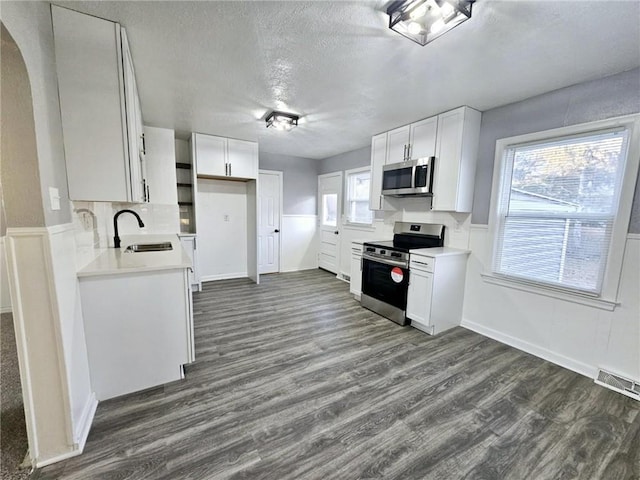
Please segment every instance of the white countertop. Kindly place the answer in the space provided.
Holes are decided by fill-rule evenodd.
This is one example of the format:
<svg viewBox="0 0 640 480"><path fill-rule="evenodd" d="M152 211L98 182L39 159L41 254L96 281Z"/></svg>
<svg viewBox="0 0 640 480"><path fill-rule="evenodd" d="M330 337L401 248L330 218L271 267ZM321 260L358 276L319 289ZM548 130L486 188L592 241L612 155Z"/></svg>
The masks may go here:
<svg viewBox="0 0 640 480"><path fill-rule="evenodd" d="M192 268L191 260L183 248L178 236L174 234L155 235L134 235L121 237L121 249L109 248L78 272L76 276L81 277L122 274L162 270ZM168 251L150 252L124 252L127 246L137 243L158 243L161 242L171 242L173 249Z"/></svg>
<svg viewBox="0 0 640 480"><path fill-rule="evenodd" d="M409 251L410 255L417 255L421 256L434 257L456 255L467 255L471 253L469 250L460 249L449 247L438 247L434 248L430 248L412 249Z"/></svg>

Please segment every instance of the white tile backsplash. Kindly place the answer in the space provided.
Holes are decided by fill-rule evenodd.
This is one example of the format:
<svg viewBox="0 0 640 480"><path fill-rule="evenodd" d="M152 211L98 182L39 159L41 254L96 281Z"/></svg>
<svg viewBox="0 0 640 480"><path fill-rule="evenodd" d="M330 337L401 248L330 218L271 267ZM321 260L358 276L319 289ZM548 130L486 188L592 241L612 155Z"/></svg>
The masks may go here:
<svg viewBox="0 0 640 480"><path fill-rule="evenodd" d="M113 238L114 234L113 219L116 212L123 209L130 209L139 214L146 227L139 229L136 218L130 214L123 214L118 218L119 235L158 234L166 234L179 233L179 205L141 204L125 204L106 202L86 202L74 201L72 221L74 225L77 250L77 261L79 269L83 268L107 248L113 247Z"/></svg>

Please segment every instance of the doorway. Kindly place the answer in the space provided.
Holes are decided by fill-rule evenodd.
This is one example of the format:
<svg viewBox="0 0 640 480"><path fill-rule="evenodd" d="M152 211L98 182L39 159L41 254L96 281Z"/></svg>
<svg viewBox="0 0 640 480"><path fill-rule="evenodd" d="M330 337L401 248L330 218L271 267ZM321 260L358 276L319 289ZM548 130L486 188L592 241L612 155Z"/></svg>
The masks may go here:
<svg viewBox="0 0 640 480"><path fill-rule="evenodd" d="M318 266L337 275L339 271L340 259L340 223L342 199L342 172L336 172L318 176L318 201L319 223L319 253Z"/></svg>
<svg viewBox="0 0 640 480"><path fill-rule="evenodd" d="M260 274L276 273L280 271L281 243L281 225L283 194L283 172L277 171L259 170L258 205L258 254L259 258L258 265Z"/></svg>

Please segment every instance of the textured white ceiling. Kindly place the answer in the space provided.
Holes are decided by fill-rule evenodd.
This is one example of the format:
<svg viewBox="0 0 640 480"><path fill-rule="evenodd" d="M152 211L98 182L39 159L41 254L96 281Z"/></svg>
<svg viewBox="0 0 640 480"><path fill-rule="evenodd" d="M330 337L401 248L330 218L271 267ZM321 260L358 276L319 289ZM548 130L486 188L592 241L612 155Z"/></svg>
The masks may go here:
<svg viewBox="0 0 640 480"><path fill-rule="evenodd" d="M368 145L372 135L464 104L482 111L569 85L627 70L640 65L640 1L501 1L479 0L473 7L473 18L423 48L387 28L386 2L303 1L287 2L250 1L222 2L54 2L62 5L121 23L127 29L135 65L144 119L148 125L172 128L184 135L192 131L259 141L261 150L312 158L322 158ZM264 116L271 109L289 110L302 115L300 126L289 133L265 129Z"/></svg>

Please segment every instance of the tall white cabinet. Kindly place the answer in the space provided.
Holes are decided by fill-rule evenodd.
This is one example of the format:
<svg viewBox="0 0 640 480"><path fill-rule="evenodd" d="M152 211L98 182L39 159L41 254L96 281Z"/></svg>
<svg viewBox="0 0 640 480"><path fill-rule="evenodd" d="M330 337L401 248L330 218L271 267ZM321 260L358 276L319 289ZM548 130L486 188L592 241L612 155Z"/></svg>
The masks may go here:
<svg viewBox="0 0 640 480"><path fill-rule="evenodd" d="M247 277L258 283L259 279L258 266L258 194L257 190L258 168L258 143L197 133L193 133L190 140L192 156L193 178L193 202L197 239L197 283L228 278Z"/></svg>
<svg viewBox="0 0 640 480"><path fill-rule="evenodd" d="M146 202L148 197L144 162L145 151L143 126L132 58L125 31L119 24L52 5L52 14L56 63L69 191L71 200L126 202Z"/></svg>

